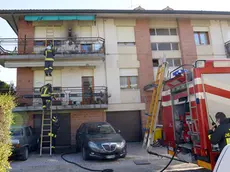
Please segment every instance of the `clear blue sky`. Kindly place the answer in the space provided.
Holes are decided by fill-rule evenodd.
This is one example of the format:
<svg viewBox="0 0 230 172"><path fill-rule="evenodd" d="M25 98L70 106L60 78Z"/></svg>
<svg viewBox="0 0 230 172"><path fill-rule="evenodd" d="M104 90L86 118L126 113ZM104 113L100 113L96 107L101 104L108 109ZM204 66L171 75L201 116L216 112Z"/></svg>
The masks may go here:
<svg viewBox="0 0 230 172"><path fill-rule="evenodd" d="M216 1L204 0L149 0L40 0L36 1L32 0L8 0L1 4L1 9L132 9L140 5L146 9L155 9L159 10L165 8L167 5L176 10L202 10L223 11L230 11L228 0L220 0ZM0 80L8 82L12 81L16 82L16 69L8 69L0 67ZM16 37L15 33L12 30L4 20L0 18L0 38L8 37Z"/></svg>

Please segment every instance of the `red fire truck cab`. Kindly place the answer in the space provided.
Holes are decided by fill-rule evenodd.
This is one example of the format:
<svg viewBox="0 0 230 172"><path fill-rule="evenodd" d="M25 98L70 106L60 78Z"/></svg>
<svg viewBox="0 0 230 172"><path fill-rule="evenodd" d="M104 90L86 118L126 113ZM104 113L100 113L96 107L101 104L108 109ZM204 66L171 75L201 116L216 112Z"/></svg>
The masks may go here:
<svg viewBox="0 0 230 172"><path fill-rule="evenodd" d="M227 115L230 114L230 60L198 60L192 65L185 65L178 68L170 73L170 77L165 81L162 96L162 110L163 132L164 142L168 148L168 153L173 155L176 150L176 157L187 162L194 163L209 170L213 170L216 162L216 159L219 154L218 145L211 145L208 136L208 131L212 124L211 117L215 122L215 114L218 112L223 112Z"/></svg>

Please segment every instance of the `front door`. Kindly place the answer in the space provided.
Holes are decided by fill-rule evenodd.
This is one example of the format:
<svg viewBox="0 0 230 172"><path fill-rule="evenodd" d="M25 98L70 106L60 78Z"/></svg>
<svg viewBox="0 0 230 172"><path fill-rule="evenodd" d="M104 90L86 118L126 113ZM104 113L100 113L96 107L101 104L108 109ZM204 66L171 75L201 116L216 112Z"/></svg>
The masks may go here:
<svg viewBox="0 0 230 172"><path fill-rule="evenodd" d="M94 80L93 76L86 76L82 77L82 104L93 104L93 100L94 84Z"/></svg>

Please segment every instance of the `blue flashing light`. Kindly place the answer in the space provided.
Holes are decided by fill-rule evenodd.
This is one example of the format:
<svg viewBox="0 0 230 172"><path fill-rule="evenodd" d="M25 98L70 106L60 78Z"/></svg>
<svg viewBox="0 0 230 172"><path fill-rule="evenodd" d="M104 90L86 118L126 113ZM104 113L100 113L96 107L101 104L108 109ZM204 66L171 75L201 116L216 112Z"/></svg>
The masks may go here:
<svg viewBox="0 0 230 172"><path fill-rule="evenodd" d="M189 70L184 69L180 69L172 73L174 77L183 73L185 73Z"/></svg>

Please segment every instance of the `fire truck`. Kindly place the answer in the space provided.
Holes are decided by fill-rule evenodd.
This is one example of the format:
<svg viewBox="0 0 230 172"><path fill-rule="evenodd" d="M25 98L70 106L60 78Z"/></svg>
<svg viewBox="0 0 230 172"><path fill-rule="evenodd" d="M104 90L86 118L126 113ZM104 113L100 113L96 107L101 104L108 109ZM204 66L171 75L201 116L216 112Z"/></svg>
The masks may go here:
<svg viewBox="0 0 230 172"><path fill-rule="evenodd" d="M211 145L208 136L208 131L212 126L217 112L224 112L229 119L230 115L230 60L198 60L192 65L183 65L176 69L170 72L169 77L165 81L162 93L162 111L163 133L164 143L168 148L168 154L174 155L179 159L190 163L194 163L209 170L213 170L215 166L216 160L219 154L219 150L218 145Z"/></svg>

